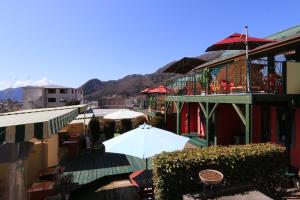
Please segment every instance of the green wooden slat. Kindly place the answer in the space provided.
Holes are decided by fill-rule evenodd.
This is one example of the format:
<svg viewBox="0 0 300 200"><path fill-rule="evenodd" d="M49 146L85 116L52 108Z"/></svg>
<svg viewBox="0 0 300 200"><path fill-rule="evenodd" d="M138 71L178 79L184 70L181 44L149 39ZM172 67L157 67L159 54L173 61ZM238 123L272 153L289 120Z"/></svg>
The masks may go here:
<svg viewBox="0 0 300 200"><path fill-rule="evenodd" d="M6 127L0 127L0 144L1 144L5 141L6 135Z"/></svg>
<svg viewBox="0 0 300 200"><path fill-rule="evenodd" d="M34 137L38 139L43 139L43 134L44 136L43 129L43 124L44 126L43 122L39 122L41 123L35 123L34 126Z"/></svg>
<svg viewBox="0 0 300 200"><path fill-rule="evenodd" d="M24 142L25 138L25 125L18 125L16 126L15 141L16 143L20 142Z"/></svg>

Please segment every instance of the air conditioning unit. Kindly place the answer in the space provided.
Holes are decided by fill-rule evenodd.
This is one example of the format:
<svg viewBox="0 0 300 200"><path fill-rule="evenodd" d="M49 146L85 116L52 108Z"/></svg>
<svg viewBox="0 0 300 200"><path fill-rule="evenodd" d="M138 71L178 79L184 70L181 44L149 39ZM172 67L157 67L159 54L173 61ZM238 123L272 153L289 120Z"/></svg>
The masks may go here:
<svg viewBox="0 0 300 200"><path fill-rule="evenodd" d="M245 144L245 136L234 136L234 144Z"/></svg>

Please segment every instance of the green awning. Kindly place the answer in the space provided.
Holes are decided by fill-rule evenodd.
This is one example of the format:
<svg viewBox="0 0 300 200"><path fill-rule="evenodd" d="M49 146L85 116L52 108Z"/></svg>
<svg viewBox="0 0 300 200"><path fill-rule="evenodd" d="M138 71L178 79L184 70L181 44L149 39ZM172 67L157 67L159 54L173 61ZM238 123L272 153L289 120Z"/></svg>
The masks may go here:
<svg viewBox="0 0 300 200"><path fill-rule="evenodd" d="M27 141L31 140L34 137L38 139L45 139L56 133L67 124L77 117L79 113L84 111L86 109L86 105L79 105L75 106L70 106L53 108L35 109L6 113L0 114L0 143L15 143Z"/></svg>

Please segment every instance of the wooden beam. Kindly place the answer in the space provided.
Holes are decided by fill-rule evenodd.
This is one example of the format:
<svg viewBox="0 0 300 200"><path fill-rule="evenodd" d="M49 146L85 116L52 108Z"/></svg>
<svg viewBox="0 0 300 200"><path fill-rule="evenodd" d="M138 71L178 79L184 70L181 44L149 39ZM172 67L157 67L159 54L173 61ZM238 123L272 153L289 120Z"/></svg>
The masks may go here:
<svg viewBox="0 0 300 200"><path fill-rule="evenodd" d="M236 104L232 103L233 106L240 118L244 124L245 126L246 124L246 120L245 116L238 106Z"/></svg>
<svg viewBox="0 0 300 200"><path fill-rule="evenodd" d="M206 118L208 118L206 109L202 103L203 102L199 102L199 104L202 110L205 117Z"/></svg>
<svg viewBox="0 0 300 200"><path fill-rule="evenodd" d="M215 103L213 107L208 116L208 118L212 118L211 117L215 111L216 107L217 109L218 103Z"/></svg>

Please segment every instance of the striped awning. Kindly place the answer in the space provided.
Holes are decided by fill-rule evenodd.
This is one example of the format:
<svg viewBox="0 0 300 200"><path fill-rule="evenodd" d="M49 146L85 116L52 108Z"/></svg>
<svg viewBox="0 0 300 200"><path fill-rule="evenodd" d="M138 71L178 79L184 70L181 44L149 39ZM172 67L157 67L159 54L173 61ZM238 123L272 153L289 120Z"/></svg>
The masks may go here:
<svg viewBox="0 0 300 200"><path fill-rule="evenodd" d="M76 106L71 106L52 108L38 109L34 109L0 114L0 144L5 143L15 143L27 141L31 140L33 137L39 139L45 139L56 133L67 124L77 117L79 113L83 111L86 107L86 105L78 105Z"/></svg>

